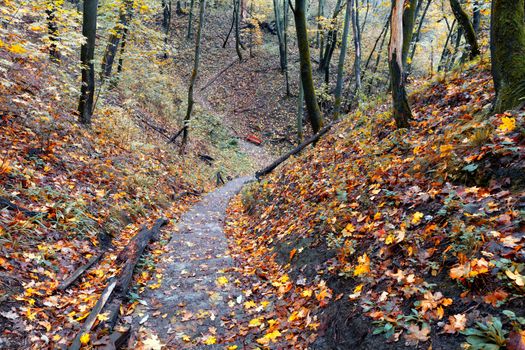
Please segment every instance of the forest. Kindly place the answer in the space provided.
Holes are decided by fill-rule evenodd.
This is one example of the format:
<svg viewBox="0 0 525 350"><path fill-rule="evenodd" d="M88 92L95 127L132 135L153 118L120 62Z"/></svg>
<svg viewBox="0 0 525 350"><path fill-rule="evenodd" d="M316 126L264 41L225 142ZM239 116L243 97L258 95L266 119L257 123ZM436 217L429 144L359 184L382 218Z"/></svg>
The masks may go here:
<svg viewBox="0 0 525 350"><path fill-rule="evenodd" d="M0 349L128 349L149 350L172 349L316 349L525 350L525 0L0 0Z"/></svg>

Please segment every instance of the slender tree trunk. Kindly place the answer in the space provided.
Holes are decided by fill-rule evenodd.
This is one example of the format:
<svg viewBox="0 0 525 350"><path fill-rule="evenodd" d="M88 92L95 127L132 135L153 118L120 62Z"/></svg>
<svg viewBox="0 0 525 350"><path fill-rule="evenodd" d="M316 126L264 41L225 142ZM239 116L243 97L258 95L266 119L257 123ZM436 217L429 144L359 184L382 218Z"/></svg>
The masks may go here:
<svg viewBox="0 0 525 350"><path fill-rule="evenodd" d="M233 5L232 20L230 28L226 37L223 43L222 48L225 48L228 42L230 36L233 30L234 26L236 22L236 0L233 0Z"/></svg>
<svg viewBox="0 0 525 350"><path fill-rule="evenodd" d="M450 0L450 4L454 15L456 19L463 31L470 51L469 57L472 59L479 56L480 52L479 47L477 41L476 34L472 25L466 13L462 8L458 0Z"/></svg>
<svg viewBox="0 0 525 350"><path fill-rule="evenodd" d="M412 39L416 12L418 0L408 0L408 7L405 7L403 14L403 29L402 63L403 72L406 71L408 54L410 46ZM406 79L405 74L403 74L403 79Z"/></svg>
<svg viewBox="0 0 525 350"><path fill-rule="evenodd" d="M329 71L331 59L337 43L337 29L330 29L326 37L326 42L322 58L320 59L319 66L319 70L325 72L325 82L328 83L327 78L329 75ZM341 6L342 0L337 0L336 6L331 20L336 21L338 15L341 10Z"/></svg>
<svg viewBox="0 0 525 350"><path fill-rule="evenodd" d="M404 44L404 23L403 19L404 5L404 0L392 0L392 6L391 33L389 47L389 64L391 80L391 84L393 103L393 116L398 128L405 128L409 127L409 121L412 116L405 89L405 82L403 78L403 60L402 60Z"/></svg>
<svg viewBox="0 0 525 350"><path fill-rule="evenodd" d="M235 29L236 47L236 51L240 61L242 61L241 43L240 30L240 22L241 0L236 0L235 21Z"/></svg>
<svg viewBox="0 0 525 350"><path fill-rule="evenodd" d="M354 0L346 0L346 7L344 19L343 32L342 41L337 69L337 76L335 92L335 98L334 115L337 120L339 118L341 103L342 91L343 83L344 65L347 48L347 43L349 31L349 27L351 12L353 12ZM354 25L355 23L355 18L352 18Z"/></svg>
<svg viewBox="0 0 525 350"><path fill-rule="evenodd" d="M446 68L446 63L450 54L449 43L453 35L456 23L456 22L455 18L452 24L449 29L449 32L446 39L440 59L438 67L438 72L441 71Z"/></svg>
<svg viewBox="0 0 525 350"><path fill-rule="evenodd" d="M127 41L128 27L126 27L125 29L124 27L122 38L120 50L119 59L118 63L117 72L119 76L122 72L123 66L124 56L126 43Z"/></svg>
<svg viewBox="0 0 525 350"><path fill-rule="evenodd" d="M130 18L132 14L133 6L133 0L125 0L121 5L119 12L119 18L117 23L113 29L109 37L108 42L103 57L101 67L100 79L104 81L108 80L111 76L112 69L113 65L116 55L123 31L127 26Z"/></svg>
<svg viewBox="0 0 525 350"><path fill-rule="evenodd" d="M370 79L369 79L367 91L370 93L374 84L375 76L374 76L379 66L380 60L381 60L381 56L388 32L386 30L385 32L381 41L373 68L371 70ZM388 30L391 20L391 14L388 18L388 24L385 29ZM365 67L368 66L368 61L366 65Z"/></svg>
<svg viewBox="0 0 525 350"><path fill-rule="evenodd" d="M359 32L362 33L363 33L364 29L367 22L370 6L369 0L366 0L366 10L365 15L363 21L359 26Z"/></svg>
<svg viewBox="0 0 525 350"><path fill-rule="evenodd" d="M284 73L285 67L286 66L285 59L285 54L283 26L283 21L281 20L280 7L279 0L273 0L274 13L275 17L276 27L278 42L279 51L280 67L281 72Z"/></svg>
<svg viewBox="0 0 525 350"><path fill-rule="evenodd" d="M525 0L492 0L491 25L491 57L493 78L496 91L496 99L494 105L494 113L501 113L507 110L522 107L525 103Z"/></svg>
<svg viewBox="0 0 525 350"><path fill-rule="evenodd" d="M187 32L187 36L186 36L188 40L191 39L192 35L193 20L193 16L194 0L191 0L190 3L189 15Z"/></svg>
<svg viewBox="0 0 525 350"><path fill-rule="evenodd" d="M86 42L81 45L82 82L78 109L79 115L79 122L86 125L90 125L92 116L95 86L95 76L93 60L95 47L97 20L97 12L98 0L84 0L83 7L83 18L82 35L86 38Z"/></svg>
<svg viewBox="0 0 525 350"><path fill-rule="evenodd" d="M181 154L183 153L188 140L188 136L189 134L188 130L194 103L193 93L196 80L198 76L198 72L200 59L201 41L202 31L204 23L205 17L205 12L206 0L200 0L199 18L199 22L195 44L195 49L194 64L190 80L190 84L188 90L188 102L187 111L184 120L182 140L181 149Z"/></svg>
<svg viewBox="0 0 525 350"><path fill-rule="evenodd" d="M481 13L480 8L479 1L475 0L473 3L473 28L477 36L478 33L479 35L481 17Z"/></svg>
<svg viewBox="0 0 525 350"><path fill-rule="evenodd" d="M421 17L419 21L412 47L409 60L408 59L407 66L407 74L410 74L412 69L412 63L418 43L419 43L420 39L421 30L425 20L427 12L430 6L432 0L428 0Z"/></svg>
<svg viewBox="0 0 525 350"><path fill-rule="evenodd" d="M168 48L169 32L171 24L172 8L172 1L170 0L163 0L163 23L162 25L164 33L164 56L163 54L164 59L168 59Z"/></svg>
<svg viewBox="0 0 525 350"><path fill-rule="evenodd" d="M60 58L60 53L57 47L58 39L59 41L58 28L58 24L56 16L57 15L57 11L59 7L56 2L56 0L49 0L46 4L46 13L48 29L49 39L50 43L49 48L50 59L57 62Z"/></svg>
<svg viewBox="0 0 525 350"><path fill-rule="evenodd" d="M352 25L354 40L354 52L355 50L354 59L354 64L355 84L356 84L355 88L355 92L354 96L357 97L359 92L361 89L361 31L359 25L359 13L358 4L357 0L356 1L354 6L356 7L352 6Z"/></svg>
<svg viewBox="0 0 525 350"><path fill-rule="evenodd" d="M302 86L303 86L307 112L314 133L317 133L323 126L323 121L317 100L312 74L309 48L309 44L307 32L307 25L305 15L305 0L295 0L295 9L293 10L294 14L297 37L300 59L300 66Z"/></svg>
<svg viewBox="0 0 525 350"><path fill-rule="evenodd" d="M302 143L304 138L303 131L303 126L304 104L304 92L301 79L300 77L299 82L299 91L297 103L297 128L298 144Z"/></svg>
<svg viewBox="0 0 525 350"><path fill-rule="evenodd" d="M289 71L288 73L288 33L289 13L289 9L288 2L287 0L283 0L284 23L283 28L284 53L285 59L284 58L285 63L285 69L284 71L285 75L286 95L290 97Z"/></svg>
<svg viewBox="0 0 525 350"><path fill-rule="evenodd" d="M320 21L319 20L318 27L318 35L319 41L318 39L319 55L319 62L321 63L323 58L324 52L324 47L325 33L323 29L323 27ZM318 17L324 17L324 0L319 0Z"/></svg>

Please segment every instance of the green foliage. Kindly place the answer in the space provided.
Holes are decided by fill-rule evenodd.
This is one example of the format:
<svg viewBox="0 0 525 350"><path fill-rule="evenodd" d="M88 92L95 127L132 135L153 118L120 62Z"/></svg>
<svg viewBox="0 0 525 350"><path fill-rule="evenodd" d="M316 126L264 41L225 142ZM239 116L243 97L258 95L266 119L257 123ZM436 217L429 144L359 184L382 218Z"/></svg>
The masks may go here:
<svg viewBox="0 0 525 350"><path fill-rule="evenodd" d="M503 348L506 343L505 336L508 332L501 327L503 327L500 318L494 317L485 323L480 322L476 322L476 327L469 328L462 332L463 334L467 336L466 341L469 346L469 349L474 350L498 350Z"/></svg>

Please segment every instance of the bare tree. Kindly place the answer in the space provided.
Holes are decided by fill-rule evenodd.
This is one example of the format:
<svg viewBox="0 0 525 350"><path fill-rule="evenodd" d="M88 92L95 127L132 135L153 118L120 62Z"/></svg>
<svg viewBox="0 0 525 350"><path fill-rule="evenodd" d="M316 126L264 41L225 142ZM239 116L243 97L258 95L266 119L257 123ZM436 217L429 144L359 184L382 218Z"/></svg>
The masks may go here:
<svg viewBox="0 0 525 350"><path fill-rule="evenodd" d="M79 113L79 122L83 124L90 125L93 111L93 106L95 86L95 76L93 59L94 55L96 37L97 17L97 12L98 0L84 0L83 7L83 21L82 32L86 40L81 46L82 82L81 87L81 91L78 109Z"/></svg>

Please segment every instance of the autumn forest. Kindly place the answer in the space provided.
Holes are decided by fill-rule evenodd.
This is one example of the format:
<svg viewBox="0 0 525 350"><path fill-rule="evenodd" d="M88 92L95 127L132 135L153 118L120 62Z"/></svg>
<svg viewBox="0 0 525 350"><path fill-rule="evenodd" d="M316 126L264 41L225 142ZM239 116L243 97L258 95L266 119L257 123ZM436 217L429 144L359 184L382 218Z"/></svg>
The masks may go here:
<svg viewBox="0 0 525 350"><path fill-rule="evenodd" d="M525 0L0 0L0 349L141 349L288 349L345 350L349 349L525 350Z"/></svg>

